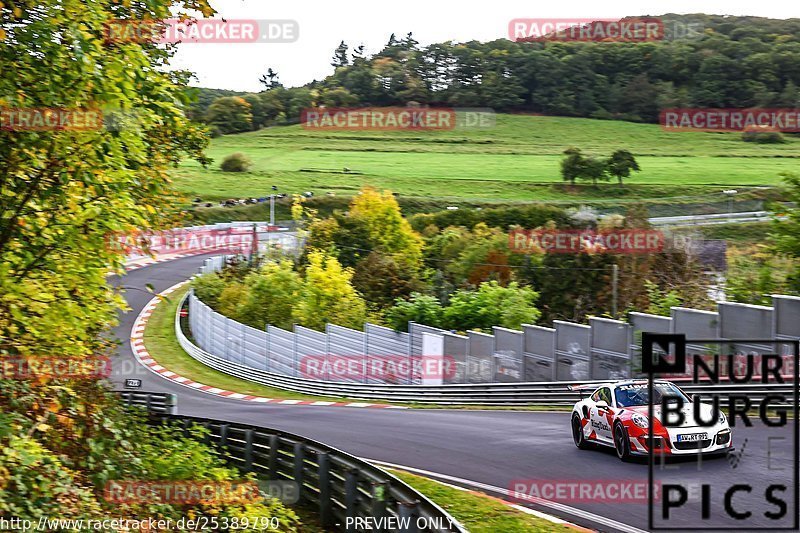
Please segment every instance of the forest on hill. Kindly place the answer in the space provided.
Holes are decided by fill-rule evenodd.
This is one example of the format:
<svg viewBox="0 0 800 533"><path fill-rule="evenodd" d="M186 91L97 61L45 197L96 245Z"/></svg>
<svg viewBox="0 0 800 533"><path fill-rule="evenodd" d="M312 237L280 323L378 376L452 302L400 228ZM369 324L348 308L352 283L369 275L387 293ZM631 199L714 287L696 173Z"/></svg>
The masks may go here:
<svg viewBox="0 0 800 533"><path fill-rule="evenodd" d="M739 108L758 107L799 107L800 103L800 19L781 20L755 17L733 17L701 14L685 15L662 15L666 39L652 42L602 42L514 41L502 38L489 42L444 42L421 46L412 33L399 37L391 35L383 49L369 56L356 38L344 39L332 53L333 74L300 87L283 87L279 73L265 65L263 92L247 94L200 88L198 101L190 108L191 117L217 126L222 134L299 121L301 109L312 106L388 106L418 104L466 107L490 107L497 111L656 122L660 109L682 107Z"/></svg>

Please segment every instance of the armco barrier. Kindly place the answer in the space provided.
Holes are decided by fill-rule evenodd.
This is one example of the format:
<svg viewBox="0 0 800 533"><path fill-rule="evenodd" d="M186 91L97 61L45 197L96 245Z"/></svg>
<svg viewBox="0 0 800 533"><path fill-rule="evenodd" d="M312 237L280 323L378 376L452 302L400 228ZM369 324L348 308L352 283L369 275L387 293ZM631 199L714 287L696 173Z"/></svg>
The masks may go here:
<svg viewBox="0 0 800 533"><path fill-rule="evenodd" d="M138 391L123 391L117 393L120 397L126 406L134 406L147 408L148 412L162 414L175 414L177 403L176 395L169 393L154 393Z"/></svg>
<svg viewBox="0 0 800 533"><path fill-rule="evenodd" d="M478 383L431 385L345 383L295 377L271 372L242 365L207 352L198 347L186 337L180 322L180 313L175 314L175 331L180 345L191 357L208 366L224 373L268 386L310 395L348 398L375 401L411 403L426 403L442 405L525 406L571 406L581 398L581 394L567 387L574 384L605 383L601 380L584 380L506 383ZM792 383L780 384L740 384L716 385L688 384L682 387L688 394L699 394L715 392L744 392L756 403L766 395L780 393L792 395ZM188 297L188 293L180 303L179 309Z"/></svg>
<svg viewBox="0 0 800 533"><path fill-rule="evenodd" d="M321 522L325 527L348 531L360 530L354 526L355 519L369 519L373 523L390 524L381 531L456 533L466 533L466 529L454 518L439 506L395 476L361 459L316 441L290 433L258 426L164 413L158 410L151 410L151 422L180 426L188 434L190 426L196 425L207 429L206 442L218 448L228 462L244 472L253 472L262 481L293 482L296 486L300 500L316 508ZM170 401L171 394L123 392L122 396L128 404L151 408L155 405L167 405Z"/></svg>

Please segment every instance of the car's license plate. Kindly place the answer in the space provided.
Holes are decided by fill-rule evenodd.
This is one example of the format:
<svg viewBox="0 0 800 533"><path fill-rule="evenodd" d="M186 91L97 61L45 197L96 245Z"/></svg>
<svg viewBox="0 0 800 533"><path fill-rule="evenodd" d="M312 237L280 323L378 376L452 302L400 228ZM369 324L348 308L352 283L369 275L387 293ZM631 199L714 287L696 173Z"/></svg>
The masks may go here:
<svg viewBox="0 0 800 533"><path fill-rule="evenodd" d="M677 442L694 442L708 439L708 433L696 433L694 434L679 434L677 437Z"/></svg>

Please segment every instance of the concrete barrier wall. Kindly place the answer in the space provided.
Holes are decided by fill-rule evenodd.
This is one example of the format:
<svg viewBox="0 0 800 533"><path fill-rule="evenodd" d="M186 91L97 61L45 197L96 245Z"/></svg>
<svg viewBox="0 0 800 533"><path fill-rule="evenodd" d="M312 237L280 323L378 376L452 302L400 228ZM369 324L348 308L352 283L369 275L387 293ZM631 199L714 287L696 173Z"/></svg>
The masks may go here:
<svg viewBox="0 0 800 533"><path fill-rule="evenodd" d="M591 379L591 366L590 362L591 352L591 326L559 321L554 321L555 328L556 380L572 380L579 381Z"/></svg>
<svg viewBox="0 0 800 533"><path fill-rule="evenodd" d="M519 382L523 381L525 363L523 353L524 335L522 331L508 329L506 328L495 327L493 330L495 340L494 345L494 382Z"/></svg>
<svg viewBox="0 0 800 533"><path fill-rule="evenodd" d="M773 320L773 307L726 302L718 304L718 310L720 318L720 337L728 339L762 339L767 340L772 338ZM765 354L774 352L774 346L770 344L750 343L734 343L735 349L739 352L744 353Z"/></svg>
<svg viewBox="0 0 800 533"><path fill-rule="evenodd" d="M444 354L452 359L452 361L455 366L455 370L452 375L446 376L445 383L466 383L468 374L467 360L469 348L469 338L465 336L449 333L443 334L444 346Z"/></svg>
<svg viewBox="0 0 800 533"><path fill-rule="evenodd" d="M551 381L555 379L556 360L555 353L555 329L533 325L523 325L525 366L525 381Z"/></svg>
<svg viewBox="0 0 800 533"><path fill-rule="evenodd" d="M494 371L493 365L494 345L494 336L479 332L473 331L468 331L468 347L469 349L467 361L468 373L468 383L484 383L491 382Z"/></svg>
<svg viewBox="0 0 800 533"><path fill-rule="evenodd" d="M603 318L590 318L591 336L591 374L594 379L624 379L632 376L630 347L632 336L632 329L631 325L621 321Z"/></svg>
<svg viewBox="0 0 800 533"><path fill-rule="evenodd" d="M680 333L685 334L687 338L700 339L715 339L720 338L719 333L719 314L715 312L700 310L678 307L671 308L672 324L672 333ZM688 344L687 349L695 353L703 353L708 351L707 346L700 344Z"/></svg>
<svg viewBox="0 0 800 533"><path fill-rule="evenodd" d="M591 318L588 325L555 320L553 328L524 324L521 331L496 326L491 334L471 330L463 335L412 322L407 333L369 323L360 331L329 324L324 333L297 326L292 333L269 325L264 332L237 323L215 312L192 295L188 300L190 313L189 322L197 346L227 360L255 368L293 376L297 376L304 356L338 355L364 358L365 366L371 357L415 357L424 355L423 340L427 334L441 338L445 359L455 365L455 371L445 377L445 383L476 383L616 379L638 375L641 368L641 332L682 333L693 339L731 339L737 350L763 354L774 348L756 343L736 343L735 339L773 338L792 340L800 338L800 297L773 295L773 307L720 302L717 312L678 307L672 308L670 317L635 312L629 313L627 322L602 318ZM207 259L201 272L220 270L224 265L224 258ZM413 381L412 376L392 376L392 383ZM688 345L691 350L703 352L706 346ZM383 383L369 375L361 381Z"/></svg>

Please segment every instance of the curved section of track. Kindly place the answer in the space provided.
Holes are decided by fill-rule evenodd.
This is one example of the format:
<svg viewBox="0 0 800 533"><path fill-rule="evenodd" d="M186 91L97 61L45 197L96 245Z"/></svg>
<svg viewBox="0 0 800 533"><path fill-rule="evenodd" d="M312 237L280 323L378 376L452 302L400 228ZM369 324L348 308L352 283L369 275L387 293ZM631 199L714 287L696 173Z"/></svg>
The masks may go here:
<svg viewBox="0 0 800 533"><path fill-rule="evenodd" d="M252 403L217 397L187 388L158 376L137 363L128 341L135 318L153 295L143 290L148 283L160 292L196 273L205 257L188 257L139 269L112 281L128 288L126 295L131 310L121 316L116 335L122 340L112 376L113 382L120 383L128 376L142 379L142 390L168 392L178 395L178 412L185 414L262 425L308 436L358 456L433 472L450 478L451 482L498 493L497 489L509 489L515 480L569 481L586 480L623 480L647 483L647 464L620 462L612 451L596 450L580 451L573 445L569 427L569 414L561 412L437 410L388 410L332 409L323 407ZM525 504L585 526L606 531L634 531L647 528L647 502L600 502L591 499L558 506ZM725 458L703 461L702 469L666 471L660 479L665 480L679 476L682 481L713 482L731 484L746 478L752 483L769 481L777 473L766 470L760 461L748 461L746 455L735 470ZM698 525L699 502L687 506L670 524L674 527L693 528ZM735 441L749 440L748 448L766 445L764 433L756 427L735 429ZM788 428L785 437L792 437Z"/></svg>

